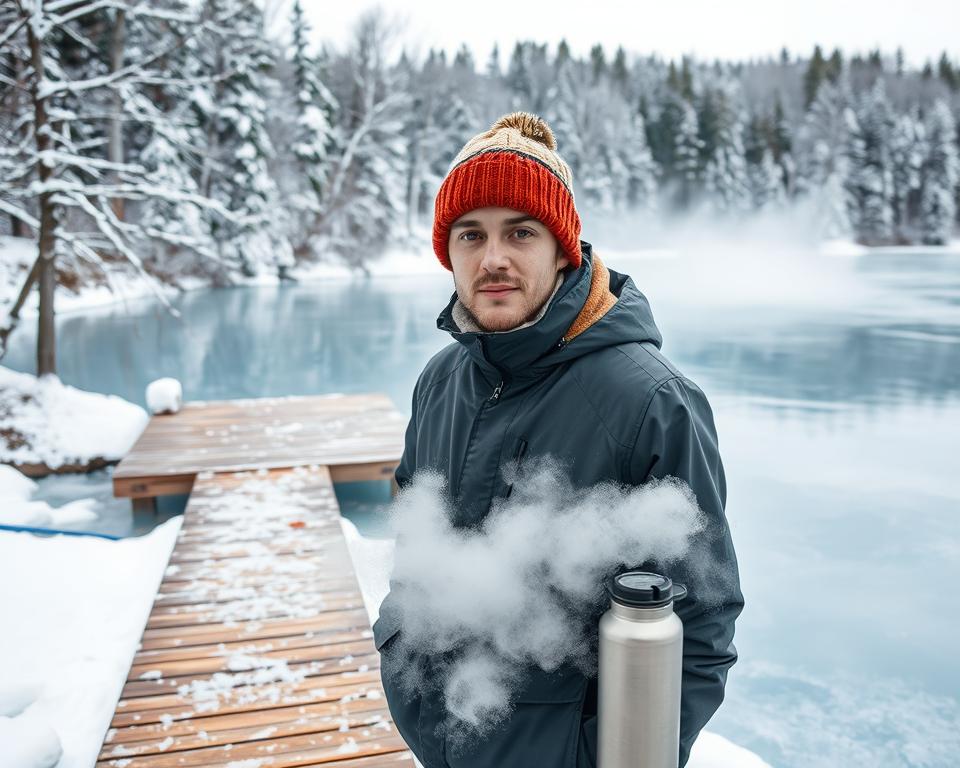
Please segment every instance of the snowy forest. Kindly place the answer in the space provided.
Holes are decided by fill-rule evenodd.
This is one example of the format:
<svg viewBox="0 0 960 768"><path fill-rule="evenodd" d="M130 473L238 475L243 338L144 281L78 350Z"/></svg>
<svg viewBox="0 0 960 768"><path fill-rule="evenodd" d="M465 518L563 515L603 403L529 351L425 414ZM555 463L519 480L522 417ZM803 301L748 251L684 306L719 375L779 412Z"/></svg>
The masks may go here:
<svg viewBox="0 0 960 768"><path fill-rule="evenodd" d="M0 232L37 239L40 257L27 282L47 291L42 265L56 260L61 283L97 274L110 261L127 260L146 277L175 286L187 274L216 285L267 271L284 277L292 265L338 256L361 269L389 245L414 240L418 225L429 225L435 191L462 143L507 111L522 109L544 116L556 132L560 152L573 168L577 205L587 211L673 215L699 210L737 218L807 198L826 237L850 237L865 245L947 244L957 227L960 196L960 66L946 54L917 71L906 68L903 51L850 56L821 50L743 62L668 61L625 46L609 52L597 44L585 58L573 56L567 43L518 42L512 51L472 51L463 44L453 58L436 49L416 58L376 9L360 16L344 49L318 44L297 1L282 41L268 37L263 8L250 0L13 0L0 14Z"/></svg>

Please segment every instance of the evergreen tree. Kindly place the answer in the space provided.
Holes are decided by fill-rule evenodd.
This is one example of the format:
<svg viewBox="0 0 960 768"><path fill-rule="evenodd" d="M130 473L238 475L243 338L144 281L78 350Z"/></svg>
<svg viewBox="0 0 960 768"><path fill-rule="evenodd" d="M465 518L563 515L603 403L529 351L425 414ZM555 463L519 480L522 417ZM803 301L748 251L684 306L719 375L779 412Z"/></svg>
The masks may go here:
<svg viewBox="0 0 960 768"><path fill-rule="evenodd" d="M704 142L699 137L699 132L696 112L690 103L683 102L681 118L676 133L673 155L675 159L674 168L677 180L676 201L681 208L689 207L697 195L701 180L701 170L700 157Z"/></svg>
<svg viewBox="0 0 960 768"><path fill-rule="evenodd" d="M295 225L291 234L297 244L296 251L305 257L309 252L309 242L317 230L324 211L324 201L333 157L343 149L342 137L337 129L337 114L339 107L336 99L321 79L326 66L325 53L318 60L307 53L309 27L304 18L300 0L294 3L291 25L293 41L291 55L294 76L296 129L291 149L296 161L297 192L290 200L291 216Z"/></svg>
<svg viewBox="0 0 960 768"><path fill-rule="evenodd" d="M826 76L827 70L827 65L819 45L816 45L804 77L803 83L804 91L804 107L809 108L816 96L820 85Z"/></svg>
<svg viewBox="0 0 960 768"><path fill-rule="evenodd" d="M938 64L938 77L953 91L960 89L960 72L953 65L945 50L940 57Z"/></svg>
<svg viewBox="0 0 960 768"><path fill-rule="evenodd" d="M593 83L596 84L599 80L607 75L607 66L605 53L601 44L596 44L591 48L590 55Z"/></svg>
<svg viewBox="0 0 960 768"><path fill-rule="evenodd" d="M611 77L615 87L620 94L626 96L628 91L629 79L629 74L626 59L626 53L622 46L618 46L611 69Z"/></svg>
<svg viewBox="0 0 960 768"><path fill-rule="evenodd" d="M895 241L904 244L911 242L914 223L919 216L919 199L925 150L925 139L923 126L917 115L911 113L898 116L890 139L893 188L893 224Z"/></svg>
<svg viewBox="0 0 960 768"><path fill-rule="evenodd" d="M240 269L245 275L256 275L263 266L281 272L293 263L293 249L286 236L287 212L281 207L279 190L267 164L275 152L267 128L267 90L275 86L270 74L274 64L272 48L262 35L263 13L252 0L205 0L204 11L208 32L193 45L194 77L206 86L195 87L190 95L204 146L204 159L199 184L202 193L218 201L236 215L227 221L211 221L211 231L219 246L221 260L227 267Z"/></svg>
<svg viewBox="0 0 960 768"><path fill-rule="evenodd" d="M928 148L923 166L923 188L921 205L922 225L922 241L927 244L938 245L948 244L952 236L956 211L955 191L960 177L960 164L956 143L956 124L947 104L942 100L937 100L930 111L926 122L927 144Z"/></svg>
<svg viewBox="0 0 960 768"><path fill-rule="evenodd" d="M489 78L497 79L502 76L499 51L499 47L497 43L495 43L491 51L491 53L486 66L486 71Z"/></svg>
<svg viewBox="0 0 960 768"><path fill-rule="evenodd" d="M627 206L651 213L656 211L658 207L657 187L661 172L654 160L647 141L645 121L642 113L636 112L630 121L628 136L623 148L626 171L626 191L625 198Z"/></svg>
<svg viewBox="0 0 960 768"><path fill-rule="evenodd" d="M828 82L821 85L796 136L799 158L796 182L796 192L799 197L810 199L813 210L813 219L821 228L821 234L826 237L842 237L850 234L851 228L845 184L848 173L849 128L845 115L850 100L849 87L846 79L842 77L838 84Z"/></svg>
<svg viewBox="0 0 960 768"><path fill-rule="evenodd" d="M758 210L762 210L772 207L781 207L784 203L786 198L785 193L784 171L782 166L776 162L770 149L764 148L760 162L749 167L750 188L752 204Z"/></svg>
<svg viewBox="0 0 960 768"><path fill-rule="evenodd" d="M715 89L712 112L714 123L713 148L706 160L704 174L704 187L716 210L727 212L744 212L749 209L751 198L743 140L743 127L744 117L731 84L726 83ZM710 151L704 139L704 152Z"/></svg>
<svg viewBox="0 0 960 768"><path fill-rule="evenodd" d="M883 80L878 78L873 89L862 100L858 115L854 117L852 109L848 115L849 135L848 154L850 165L846 184L849 194L848 201L851 207L851 218L860 240L867 244L880 244L890 241L893 231L893 165L890 154L891 137L893 130L893 116L886 97Z"/></svg>

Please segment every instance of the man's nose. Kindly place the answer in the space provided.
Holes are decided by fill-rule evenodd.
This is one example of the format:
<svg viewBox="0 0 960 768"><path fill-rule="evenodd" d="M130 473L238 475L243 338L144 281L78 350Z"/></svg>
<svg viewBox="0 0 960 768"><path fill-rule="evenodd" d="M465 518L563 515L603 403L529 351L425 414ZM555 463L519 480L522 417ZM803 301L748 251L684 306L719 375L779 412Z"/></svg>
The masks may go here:
<svg viewBox="0 0 960 768"><path fill-rule="evenodd" d="M494 272L507 269L510 265L510 261L506 246L498 237L489 237L485 245L481 264L482 268L489 272Z"/></svg>

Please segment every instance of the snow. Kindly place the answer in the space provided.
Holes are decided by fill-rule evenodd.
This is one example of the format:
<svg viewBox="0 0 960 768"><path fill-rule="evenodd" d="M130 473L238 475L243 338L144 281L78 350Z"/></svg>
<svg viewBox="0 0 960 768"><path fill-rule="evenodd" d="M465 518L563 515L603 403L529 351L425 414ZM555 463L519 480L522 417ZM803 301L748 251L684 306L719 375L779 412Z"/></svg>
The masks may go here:
<svg viewBox="0 0 960 768"><path fill-rule="evenodd" d="M0 737L4 768L55 766L59 768L88 768L95 762L143 629L161 576L180 526L180 516L167 521L146 536L118 541L68 536L40 537L26 533L0 532L0 613L4 618L4 629L0 636ZM14 485L5 475L0 486L8 490Z"/></svg>
<svg viewBox="0 0 960 768"><path fill-rule="evenodd" d="M871 250L848 239L836 238L825 240L819 245L819 251L822 255L842 257L855 257L865 255Z"/></svg>
<svg viewBox="0 0 960 768"><path fill-rule="evenodd" d="M63 751L58 735L48 723L42 708L36 705L32 705L23 712L11 717L4 716L0 710L0 745L3 749L4 764L5 768L54 768L61 758Z"/></svg>
<svg viewBox="0 0 960 768"><path fill-rule="evenodd" d="M769 764L752 752L736 745L720 735L707 731L702 731L692 747L689 760L687 764L688 768L770 768Z"/></svg>
<svg viewBox="0 0 960 768"><path fill-rule="evenodd" d="M175 378L165 377L153 381L148 384L145 397L148 408L152 414L169 413L175 413L179 411L183 400L181 383Z"/></svg>
<svg viewBox="0 0 960 768"><path fill-rule="evenodd" d="M64 384L54 375L49 374L39 378L0 366L0 430L13 430L15 440L0 441L0 462L15 464L44 464L53 470L65 464L85 463L95 458L118 460L126 454L145 427L149 417L143 409L116 396L86 392Z"/></svg>
<svg viewBox="0 0 960 768"><path fill-rule="evenodd" d="M120 303L126 303L153 296L155 292L137 272L126 265L112 266L109 279L113 290L107 285L84 285L77 294L59 285L55 293L55 314L62 315ZM37 255L37 243L30 239L0 235L0 325L4 324L10 307L17 296L25 278ZM20 313L22 327L36 314L38 299L37 290L33 289ZM169 298L178 294L174 287L162 286L165 295ZM188 287L210 287L207 283L194 279Z"/></svg>

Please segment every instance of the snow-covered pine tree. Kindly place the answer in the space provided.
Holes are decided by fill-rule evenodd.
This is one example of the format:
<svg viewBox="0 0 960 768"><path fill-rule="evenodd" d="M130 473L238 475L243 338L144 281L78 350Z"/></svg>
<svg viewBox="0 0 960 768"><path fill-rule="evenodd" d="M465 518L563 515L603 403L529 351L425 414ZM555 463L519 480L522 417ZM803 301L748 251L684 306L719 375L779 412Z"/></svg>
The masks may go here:
<svg viewBox="0 0 960 768"><path fill-rule="evenodd" d="M211 223L211 231L218 244L222 262L228 271L239 270L250 277L265 269L281 273L294 263L292 247L286 235L287 213L281 206L278 187L270 172L268 162L274 151L266 126L268 89L274 87L270 73L273 66L272 46L264 37L262 11L252 0L204 0L202 8L205 33L193 41L191 61L194 77L198 84L190 93L191 103L202 136L203 160L199 182L201 193L216 200L236 215L230 220L215 219Z"/></svg>
<svg viewBox="0 0 960 768"><path fill-rule="evenodd" d="M762 152L760 163L749 165L749 174L752 203L754 208L761 211L771 208L779 208L783 206L786 200L783 167L774 160L772 149L764 148Z"/></svg>
<svg viewBox="0 0 960 768"><path fill-rule="evenodd" d="M650 213L655 213L659 209L658 186L661 171L654 160L648 144L644 118L640 112L635 112L628 125L627 135L623 147L624 160L627 170L626 204L630 208Z"/></svg>
<svg viewBox="0 0 960 768"><path fill-rule="evenodd" d="M548 105L545 117L554 131L559 151L570 166L576 187L581 187L579 178L584 166L586 152L584 138L581 130L584 120L585 105L582 98L587 88L585 80L585 67L571 57L568 52L557 56L555 83L548 92L546 101Z"/></svg>
<svg viewBox="0 0 960 768"><path fill-rule="evenodd" d="M890 148L894 117L886 97L883 80L878 78L873 88L863 98L855 115L852 109L847 111L849 171L846 182L851 219L854 224L859 241L869 245L885 244L891 241L893 232L893 180Z"/></svg>
<svg viewBox="0 0 960 768"><path fill-rule="evenodd" d="M140 246L145 266L168 283L177 285L184 276L211 277L220 271L220 257L210 229L211 221L231 215L222 205L203 196L199 190L197 169L201 166L202 145L198 144L198 134L193 123L188 94L193 87L187 76L194 35L202 35L199 19L187 0L164 0L153 7L164 12L155 18L129 14L125 24L127 57L136 61L162 46L168 50L156 64L165 74L165 78L128 94L125 101L128 111L138 116L137 130L128 137L127 150L138 157L154 189L166 193L150 195L127 206L128 220L137 221L150 238Z"/></svg>
<svg viewBox="0 0 960 768"><path fill-rule="evenodd" d="M338 102L323 80L327 54L324 50L318 58L308 53L310 27L305 18L300 0L296 0L293 7L291 22L292 43L290 53L293 81L296 126L291 149L294 159L293 170L295 191L289 198L290 215L292 219L291 236L296 252L303 257L312 257L311 242L322 218L325 192L333 162L332 157L342 150L343 142L337 123Z"/></svg>
<svg viewBox="0 0 960 768"><path fill-rule="evenodd" d="M704 138L704 151L708 153L704 173L704 187L711 206L718 212L737 214L745 214L751 207L751 198L743 138L745 116L734 83L728 79L723 79L715 88L705 88L703 98L713 106L706 112L712 116L713 146L709 148Z"/></svg>
<svg viewBox="0 0 960 768"><path fill-rule="evenodd" d="M845 187L848 171L847 153L849 128L844 114L850 101L848 80L842 75L837 83L827 82L820 84L796 137L796 145L798 149L797 198L808 200L811 205L811 222L819 228L819 234L824 237L848 237L852 232Z"/></svg>
<svg viewBox="0 0 960 768"><path fill-rule="evenodd" d="M925 244L944 245L949 243L953 234L956 211L954 193L960 177L960 162L955 141L956 124L948 106L943 99L937 99L926 119L927 151L923 167L923 188L921 204L922 225L922 240Z"/></svg>
<svg viewBox="0 0 960 768"><path fill-rule="evenodd" d="M698 197L702 179L701 162L701 154L704 143L699 136L697 113L691 104L685 101L682 104L682 113L675 137L673 156L675 160L674 166L677 184L675 201L680 208L688 208Z"/></svg>
<svg viewBox="0 0 960 768"><path fill-rule="evenodd" d="M915 109L897 117L890 139L890 154L892 166L893 196L893 218L894 240L901 245L915 242L919 217L922 174L926 143L924 126Z"/></svg>

